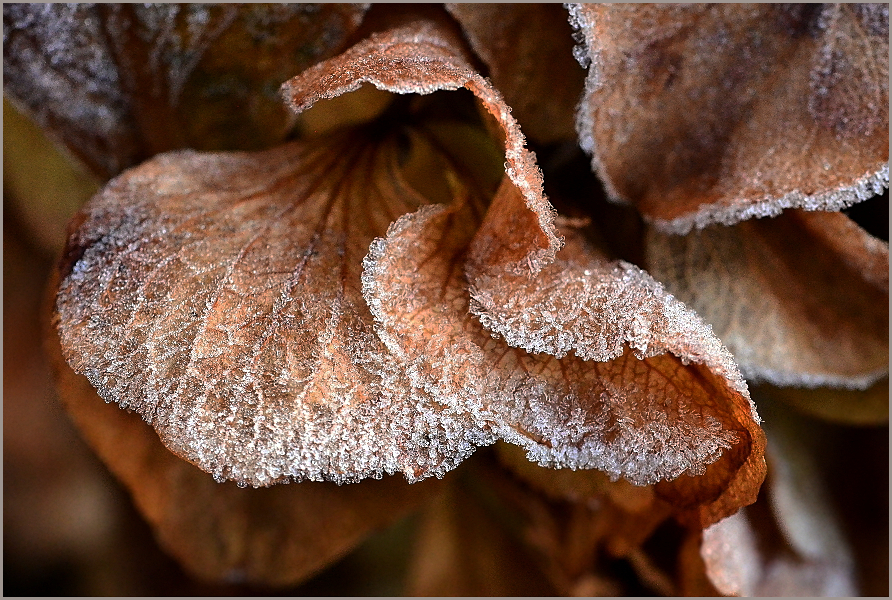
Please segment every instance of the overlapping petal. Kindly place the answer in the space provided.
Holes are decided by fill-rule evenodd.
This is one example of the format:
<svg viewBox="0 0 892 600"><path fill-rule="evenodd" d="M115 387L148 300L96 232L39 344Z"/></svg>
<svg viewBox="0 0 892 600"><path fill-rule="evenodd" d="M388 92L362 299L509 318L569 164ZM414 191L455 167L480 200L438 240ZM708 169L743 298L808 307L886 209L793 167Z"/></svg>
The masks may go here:
<svg viewBox="0 0 892 600"><path fill-rule="evenodd" d="M219 477L262 486L283 479L353 480L401 471L411 480L445 473L479 446L500 437L528 448L533 459L547 465L601 469L643 485L687 474L678 485L697 488L686 508L695 509L719 499L733 480L735 503L758 489L762 442L753 408L727 354L704 326L644 275L628 266L607 291L577 290L561 271L603 270L605 263L575 242L568 260L553 262L560 243L552 209L541 192L541 176L507 107L490 84L473 72L448 26L419 20L372 36L338 57L315 66L285 85L286 95L297 111L367 83L402 94L468 87L497 122L504 136L507 177L472 252L468 269L477 293L487 288L483 275L538 273L540 284L581 293L595 324L615 320L624 301L618 283L629 283L650 300L616 331L607 330L607 353L583 351L584 338L571 358L563 348L543 348L558 356L530 354L492 337L470 313L464 262L481 220L481 191L443 156L429 163L442 179L434 188L452 204L420 210L398 220L368 251L361 283L370 314L359 296L361 258L369 242L393 219L433 200L415 191L401 173L400 145L437 155L437 140L402 131L403 138L383 133L377 126L255 154L206 155L183 153L162 156L118 178L93 200L78 219L62 267L58 323L69 362L92 381L104 398L136 410L152 423L170 449ZM528 224L516 243L491 231L510 232L509 213ZM710 522L732 508L725 506L702 517ZM639 356L621 348L628 341ZM685 367L682 360L706 365Z"/></svg>
<svg viewBox="0 0 892 600"><path fill-rule="evenodd" d="M681 237L650 231L647 237L647 266L657 279L714 327L716 333L731 350L746 378L781 385L828 386L865 388L888 373L888 244L869 235L843 214L793 210L776 218L741 223L731 227L712 227Z"/></svg>
<svg viewBox="0 0 892 600"><path fill-rule="evenodd" d="M881 4L847 5L648 5L599 4L572 7L571 18L585 40L581 54L591 65L577 122L582 147L592 154L592 163L612 198L632 203L653 224L666 232L681 233L713 223L729 224L756 216L773 216L790 207L834 211L879 193L888 183L888 6Z"/></svg>
<svg viewBox="0 0 892 600"><path fill-rule="evenodd" d="M377 529L386 526L427 501L439 491L438 480L411 485L400 477L369 480L348 487L328 482L308 482L257 489L239 487L233 482L219 483L202 470L180 459L163 446L156 432L138 416L102 401L88 380L72 371L62 357L58 338L50 336L48 345L65 407L92 448L130 492L137 507L152 526L161 546L197 577L211 581L227 581L279 586L294 585L344 555Z"/></svg>
<svg viewBox="0 0 892 600"><path fill-rule="evenodd" d="M443 473L488 438L466 419L439 421L439 410L395 368L372 328L372 320L360 294L360 268L369 242L397 216L426 202L399 174L397 140L361 143L362 133L353 131L323 141L298 143L255 154L201 154L186 152L160 156L115 179L86 207L69 242L57 306L59 329L70 364L90 379L104 398L136 411L155 426L168 448L218 477L262 486L285 478L348 481L384 473L402 472L412 479Z"/></svg>
<svg viewBox="0 0 892 600"><path fill-rule="evenodd" d="M253 150L281 142L288 131L288 116L275 93L281 82L301 70L338 52L360 23L367 7L359 4L228 5L172 4L20 4L4 5L4 91L65 145L69 151L104 179L157 153L183 147L207 150Z"/></svg>

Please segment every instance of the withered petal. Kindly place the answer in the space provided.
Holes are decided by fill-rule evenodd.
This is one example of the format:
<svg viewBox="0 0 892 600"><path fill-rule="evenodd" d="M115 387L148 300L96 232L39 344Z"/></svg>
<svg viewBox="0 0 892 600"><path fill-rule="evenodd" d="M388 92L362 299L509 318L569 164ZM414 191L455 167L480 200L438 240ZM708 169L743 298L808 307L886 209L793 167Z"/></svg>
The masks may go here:
<svg viewBox="0 0 892 600"><path fill-rule="evenodd" d="M627 344L639 359L669 352L684 360L704 364L727 380L729 386L748 400L748 392L731 355L698 316L666 292L660 284L643 271L628 263L611 260L571 228L564 228L565 246L552 261L532 276L527 265L536 248L531 241L544 236L540 225L527 208L515 186L503 185L497 193L471 246L466 270L471 286L471 309L486 328L504 338L508 344L534 353L545 352L560 359L570 352L585 360L607 361L622 355ZM753 417L758 422L755 406L749 403Z"/></svg>
<svg viewBox="0 0 892 600"><path fill-rule="evenodd" d="M61 268L63 278L57 303L58 325L68 361L95 384L104 398L136 410L155 426L168 448L218 477L261 486L284 479L327 479L344 482L382 473L403 472L411 480L444 473L494 436L464 411L445 411L395 365L370 327L371 319L359 296L359 267L368 242L393 219L427 201L400 177L398 136L390 136L386 150L347 134L254 154L202 155L188 152L161 156L113 181L77 218ZM448 29L430 21L421 21L371 37L334 59L318 65L283 86L296 111L370 81L388 90L404 93L468 87L503 127L508 173L545 221L553 217L541 193L541 176L508 109L492 86L468 67ZM450 199L450 177L441 163L431 173L442 177L438 191ZM542 252L551 253L560 240L550 238Z"/></svg>
<svg viewBox="0 0 892 600"><path fill-rule="evenodd" d="M142 414L172 451L218 477L260 486L284 479L349 481L401 471L411 480L444 473L489 439L464 416L446 416L398 370L372 329L372 318L361 296L360 269L369 243L393 218L428 201L403 180L398 162L400 140L365 142L361 132L350 131L321 140L302 142L259 153L207 154L184 152L162 155L116 178L86 206L76 221L61 269L57 325L69 364L88 377L105 399ZM412 147L426 145L416 135Z"/></svg>
<svg viewBox="0 0 892 600"><path fill-rule="evenodd" d="M807 433L804 424L792 413L769 409L766 427L770 443L768 450L769 472L765 488L757 503L706 529L700 550L706 575L714 586L724 594L748 596L852 596L858 594L853 554L843 534L828 491L824 486L832 483L824 480L810 445L822 443Z"/></svg>
<svg viewBox="0 0 892 600"><path fill-rule="evenodd" d="M320 99L332 97L357 88L364 82L370 82L378 88L394 92L427 94L437 90L453 90L464 87L471 91L495 120L501 131L505 148L506 172L510 180L519 190L532 215L540 224L536 252L527 253L534 269L551 261L561 242L556 236L552 224L556 213L542 193L542 177L533 154L524 147L525 139L509 107L491 84L473 70L455 33L443 24L429 20L417 20L388 31L374 34L337 57L313 67L282 85L283 94L294 110L301 113Z"/></svg>
<svg viewBox="0 0 892 600"><path fill-rule="evenodd" d="M485 327L511 346L555 356L565 363L569 352L584 360L609 361L620 357L634 366L636 359L673 365L671 380L676 387L698 386L709 380L710 391L704 396L695 394L681 403L710 403L710 410L729 431L747 429L747 442L726 450L716 463L717 454L674 481L658 483L657 492L680 511L681 519L706 525L754 501L764 474L764 436L758 426L759 418L732 356L722 345L710 327L639 268L620 261L612 261L571 228L564 228L566 244L553 261L532 274L530 255L539 252L536 240L544 238L541 219L536 219L513 186L502 185L471 244L465 270L471 286L471 310ZM629 396L648 395L648 403L660 397L665 406L675 402L674 392L635 387L649 380L646 376L639 382L627 381ZM669 428L685 422L688 408L681 408L668 416ZM673 459L652 446L650 460ZM680 442L677 437L668 447Z"/></svg>
<svg viewBox="0 0 892 600"><path fill-rule="evenodd" d="M391 225L386 238L374 241L365 262L364 294L379 326L378 335L409 372L414 382L452 410L471 414L505 440L527 448L530 460L549 466L598 469L641 485L675 478L684 472L700 475L725 452L730 460L722 465L726 476L709 482L710 493L698 500L710 501L719 496L742 465L749 460L759 464L764 445L747 396L732 388L728 381L699 365L685 367L679 359L667 354L638 359L628 350L609 362L592 362L568 355L561 359L545 354L529 354L491 336L469 312L467 286L462 271L463 260L475 228L461 207L426 206ZM755 476L743 485L753 497L762 479Z"/></svg>
<svg viewBox="0 0 892 600"><path fill-rule="evenodd" d="M574 43L565 10L557 4L540 4L460 3L446 5L446 9L462 25L462 30L476 53L489 68L488 75L495 87L501 91L527 136L538 142L545 144L575 139L574 111L583 91L584 72L573 58Z"/></svg>
<svg viewBox="0 0 892 600"><path fill-rule="evenodd" d="M773 219L754 220L729 227L712 227L681 237L650 231L646 239L647 268L675 295L708 321L736 358L743 374L749 379L778 385L831 386L865 389L888 373L888 244L871 237L843 214L793 210Z"/></svg>
<svg viewBox="0 0 892 600"><path fill-rule="evenodd" d="M287 131L288 113L269 91L296 72L334 54L358 26L367 7L360 5L340 4L248 5L156 5L32 4L4 4L4 92L32 114L96 174L106 179L158 152L184 147L208 150L252 150L282 141Z"/></svg>
<svg viewBox="0 0 892 600"><path fill-rule="evenodd" d="M668 232L681 233L713 223L729 224L753 217L779 214L784 208L835 210L866 199L888 186L888 9L887 5L636 5L602 4L571 7L572 20L585 38L584 53L591 65L577 124L582 147L592 154L592 163L612 198L633 203L655 226Z"/></svg>
<svg viewBox="0 0 892 600"><path fill-rule="evenodd" d="M297 584L346 554L372 532L391 523L440 492L438 480L412 485L397 477L366 481L346 487L327 482L310 482L259 489L243 488L231 482L219 484L208 474L172 454L160 442L157 435L138 415L120 410L117 406L103 402L87 379L71 370L63 360L57 336L51 335L47 345L53 359L60 395L67 411L90 445L132 495L136 506L153 528L160 545L194 576L208 580L282 586Z"/></svg>

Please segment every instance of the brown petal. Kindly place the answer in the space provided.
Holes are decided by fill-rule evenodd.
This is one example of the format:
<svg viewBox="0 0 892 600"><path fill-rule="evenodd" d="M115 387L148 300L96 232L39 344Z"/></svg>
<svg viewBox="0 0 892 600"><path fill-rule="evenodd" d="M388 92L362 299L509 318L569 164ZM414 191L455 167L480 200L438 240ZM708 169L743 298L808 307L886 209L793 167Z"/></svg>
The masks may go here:
<svg viewBox="0 0 892 600"><path fill-rule="evenodd" d="M109 5L13 4L4 6L4 91L35 115L35 120L58 136L70 151L104 179L158 152L183 147L210 150L260 148L282 140L287 132L288 115L274 94L277 87L292 74L334 54L358 25L366 8L360 5L144 5Z"/></svg>
<svg viewBox="0 0 892 600"><path fill-rule="evenodd" d="M575 138L574 112L583 90L584 72L573 58L573 38L566 11L556 4L463 4L446 4L447 10L460 24L475 52L490 69L489 76L495 87L503 93L513 115L521 124L526 134L535 140L545 144Z"/></svg>
<svg viewBox="0 0 892 600"><path fill-rule="evenodd" d="M843 535L814 452L814 446L823 442L812 436L794 414L772 409L767 424L769 441L769 472L765 492L755 504L705 530L701 550L706 573L714 586L724 594L770 596L857 596L853 556Z"/></svg>
<svg viewBox="0 0 892 600"><path fill-rule="evenodd" d="M398 136L365 138L361 130L253 154L204 154L185 152L162 155L114 179L78 216L61 269L57 324L68 362L94 384L105 399L140 413L157 431L169 449L218 477L258 486L285 479L352 481L381 473L403 472L411 479L443 474L489 438L464 416L447 417L398 371L372 329L372 318L360 295L360 270L369 242L399 215L428 201L405 182L398 156L404 149ZM406 134L408 168L423 154L435 164L426 178L446 172L420 134Z"/></svg>
<svg viewBox="0 0 892 600"><path fill-rule="evenodd" d="M728 449L735 448L722 468L723 476L704 479L710 493L698 495L697 501L709 502L720 496L743 463L760 465L763 440L747 397L732 387L729 381L701 366L685 367L679 359L668 355L637 358L628 350L609 362L592 362L568 355L561 359L545 354L529 354L492 337L468 311L467 285L460 270L474 228L473 221L462 208L426 207L392 224L387 237L372 244L363 275L365 297L379 325L378 333L386 345L408 368L414 381L451 409L472 414L504 439L528 449L528 458L543 465L604 470L615 478L622 476L639 485L675 478L686 471L699 476ZM763 474L750 470L732 494L753 499ZM710 513L703 519L714 520L737 509L739 505Z"/></svg>
<svg viewBox="0 0 892 600"><path fill-rule="evenodd" d="M763 452L765 440L758 426L759 419L732 357L713 334L711 328L640 269L621 261L610 261L572 228L565 228L566 244L553 262L531 276L527 252L536 252L533 240L542 235L540 223L525 206L515 187L502 185L472 243L466 271L471 284L471 311L480 318L481 324L510 345L563 358L569 351L584 360L610 361L625 354L629 361L627 345L637 357L656 365L659 356L670 352L674 357L661 357L668 365L679 359L671 381L701 384L704 373L713 386L705 396L686 398L685 402L706 402L731 431L743 426L751 433L755 445L741 444L714 463L716 455L676 481L660 483L656 488L661 497L684 511L683 520L708 523L753 501L764 474ZM633 387L628 392L633 398L644 391ZM665 403L674 393L658 392ZM686 444L677 438L667 445ZM687 409L681 409L681 423ZM680 417L671 414L670 422Z"/></svg>
<svg viewBox="0 0 892 600"><path fill-rule="evenodd" d="M413 20L402 26L373 35L332 60L314 66L281 86L283 94L295 111L302 112L322 98L330 98L357 88L366 81L378 88L398 93L428 94L436 90L452 90L464 87L472 92L496 121L504 138L507 175L513 185L517 187L539 226L534 247L527 252L531 268L535 269L551 260L560 243L553 230L554 211L543 195L541 174L536 164L534 155L524 147L525 140L508 106L491 84L472 69L456 33L446 24L433 20Z"/></svg>
<svg viewBox="0 0 892 600"><path fill-rule="evenodd" d="M741 223L731 228L713 227L682 237L650 232L647 239L648 269L671 291L705 319L734 354L746 378L780 385L831 386L865 388L888 373L888 244L871 237L842 214L790 211L777 218Z"/></svg>
<svg viewBox="0 0 892 600"><path fill-rule="evenodd" d="M160 544L194 575L202 579L283 586L298 583L351 550L376 529L384 527L423 502L439 489L436 480L412 485L394 476L343 487L330 482L306 482L260 489L242 488L233 483L216 483L212 477L169 452L139 416L102 401L87 379L74 373L63 361L57 337L50 335L47 344L54 361L61 397L70 416L97 454L132 494L135 504L153 528Z"/></svg>
<svg viewBox="0 0 892 600"><path fill-rule="evenodd" d="M582 146L593 155L592 163L614 199L631 202L660 229L680 233L715 222L728 224L756 216L776 215L784 208L801 207L813 210L836 210L880 192L888 182L888 8L884 5L633 5L576 5L570 12L585 38L585 53L592 63L578 120Z"/></svg>

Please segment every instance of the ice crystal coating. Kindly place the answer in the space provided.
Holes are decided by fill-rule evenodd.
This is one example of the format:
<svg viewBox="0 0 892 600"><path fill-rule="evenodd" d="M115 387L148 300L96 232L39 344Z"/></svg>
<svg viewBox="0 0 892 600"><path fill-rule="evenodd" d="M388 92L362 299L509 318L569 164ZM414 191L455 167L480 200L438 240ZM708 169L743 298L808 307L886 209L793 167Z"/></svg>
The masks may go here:
<svg viewBox="0 0 892 600"><path fill-rule="evenodd" d="M730 224L755 217L777 215L784 209L837 210L870 197L888 185L888 11L887 5L573 5L570 20L582 35L591 65L577 119L578 137L613 200L631 203L660 230L680 234L715 223Z"/></svg>
<svg viewBox="0 0 892 600"><path fill-rule="evenodd" d="M68 149L104 180L158 152L185 147L210 150L249 150L280 142L286 134L288 113L270 92L286 78L339 50L348 34L357 27L367 7L358 5L112 4L33 4L4 4L4 92L65 144Z"/></svg>
<svg viewBox="0 0 892 600"><path fill-rule="evenodd" d="M432 206L402 218L389 228L387 237L372 244L364 265L363 292L378 325L378 335L403 364L415 384L451 408L468 412L486 424L504 440L526 447L529 459L547 467L594 468L641 485L675 478L684 473L698 475L732 445L750 446L752 411L744 396L704 368L698 377L688 377L680 361L667 355L638 359L628 351L609 362L591 362L569 355L559 359L547 354L529 354L491 336L472 315L460 262L474 229L461 209Z"/></svg>
<svg viewBox="0 0 892 600"><path fill-rule="evenodd" d="M421 94L467 87L493 117L503 133L508 210L483 211L489 194L474 177L460 176L453 159L432 160L421 182L451 204L434 206L403 177L406 150L428 145L428 155L444 151L432 129L416 136L407 127L385 136L379 124L256 154L205 155L188 152L161 156L113 181L78 217L63 265L56 320L69 363L92 380L104 397L136 410L154 425L169 448L219 477L262 486L283 479L330 479L340 483L400 471L412 480L445 473L478 447L502 438L527 448L530 458L544 465L598 469L641 485L676 479L667 490L691 490L704 522L713 522L749 500L761 481L764 441L744 386L720 355L702 356L698 329L676 341L681 356L649 356L658 344L644 315L618 328L641 356L625 350L606 362L528 353L493 337L470 312L467 273L540 278L547 287L562 240L554 226L555 212L542 193L541 174L508 107L489 83L470 68L448 26L424 21L380 33L289 81L282 89L295 111L368 83L389 91ZM669 301L654 287L649 292L656 304ZM524 226L512 235L511 219ZM638 273L626 282L641 286Z"/></svg>
<svg viewBox="0 0 892 600"><path fill-rule="evenodd" d="M360 296L359 271L369 240L386 229L390 216L415 208L425 200L405 184L395 167L395 146L371 149L347 135L315 144L297 144L257 154L201 154L186 152L163 155L117 178L88 204L70 241L57 302L59 328L68 361L94 384L103 398L140 413L175 452L218 477L258 485L289 479L349 481L401 471L411 480L445 473L491 437L463 416L448 417L394 367L371 327L372 319Z"/></svg>
<svg viewBox="0 0 892 600"><path fill-rule="evenodd" d="M318 100L332 97L357 88L366 81L381 89L394 92L427 94L437 90L453 90L464 87L471 91L495 119L504 134L506 172L513 185L518 188L531 212L540 224L538 247L528 255L528 267L535 271L552 260L561 243L554 233L553 222L556 213L542 193L542 177L532 152L526 149L524 137L508 106L494 87L470 67L468 60L459 49L462 45L449 30L432 23L421 21L371 36L336 58L309 69L282 86L283 95L296 112L305 110Z"/></svg>
<svg viewBox="0 0 892 600"><path fill-rule="evenodd" d="M777 218L741 223L729 228L713 227L681 237L652 232L647 235L647 268L677 296L712 324L717 334L734 354L743 374L752 381L767 381L776 385L825 386L865 389L888 373L888 244L872 237L842 214L792 210Z"/></svg>

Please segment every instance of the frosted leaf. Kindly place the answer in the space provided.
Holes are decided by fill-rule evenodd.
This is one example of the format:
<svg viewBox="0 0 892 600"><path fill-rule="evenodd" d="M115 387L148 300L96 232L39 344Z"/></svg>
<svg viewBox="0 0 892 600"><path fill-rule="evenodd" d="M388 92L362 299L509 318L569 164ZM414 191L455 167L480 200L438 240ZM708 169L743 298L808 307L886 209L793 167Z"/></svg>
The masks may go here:
<svg viewBox="0 0 892 600"><path fill-rule="evenodd" d="M514 187L502 186L471 246L467 271L471 287L471 312L478 316L483 326L504 339L510 345L535 353L548 353L560 359L571 352L583 360L607 361L622 355L627 344L639 359L670 352L684 361L703 364L726 379L732 388L748 399L746 383L742 380L732 357L713 333L711 328L641 269L622 261L611 261L572 229L565 229L566 244L553 261L534 276L512 272L515 257L538 232L534 220L519 213L526 210ZM755 407L750 404L753 417L758 423Z"/></svg>
<svg viewBox="0 0 892 600"><path fill-rule="evenodd" d="M162 155L114 179L77 217L61 269L62 278L57 299L57 325L68 362L91 381L103 398L135 411L153 425L169 449L217 477L260 486L287 479L349 481L401 471L411 480L444 473L493 438L463 414L449 416L422 390L406 381L373 331L372 318L360 294L360 269L369 242L394 218L426 202L403 178L398 160L401 145L396 136L364 138L361 130L253 154L205 154L182 152ZM426 145L419 137L409 135L410 148Z"/></svg>
<svg viewBox="0 0 892 600"><path fill-rule="evenodd" d="M704 504L721 496L736 473L748 472L734 493L754 494L761 479L759 467L763 442L746 397L721 378L700 365L683 366L680 360L666 354L639 359L629 351L607 362L586 361L572 354L559 359L546 354L530 354L491 336L469 312L467 284L461 269L475 226L462 207L445 208L433 206L401 218L389 228L387 237L374 242L366 259L363 280L364 295L377 322L379 337L403 364L413 382L446 406L472 414L505 440L528 449L528 458L544 466L600 469L614 478L622 477L641 485L706 473L712 495ZM722 457L722 475L710 473L708 467ZM705 520L720 518L711 513Z"/></svg>
<svg viewBox="0 0 892 600"><path fill-rule="evenodd" d="M394 476L341 487L329 482L304 482L299 485L279 485L261 489L243 488L232 482L218 483L207 473L175 456L162 444L154 430L136 414L121 410L116 405L103 402L87 379L74 373L63 361L58 338L52 335L47 344L54 364L61 401L88 443L132 496L136 507L152 527L159 545L192 575L203 580L273 586L292 586L304 580L360 544L368 535L407 514L439 491L441 483L434 479L410 486L402 477Z"/></svg>
<svg viewBox="0 0 892 600"><path fill-rule="evenodd" d="M273 94L277 86L294 73L335 53L360 22L366 7L355 5L186 5L4 4L4 92L63 142L68 150L104 179L156 153L186 146L198 149L254 149L281 141L287 132L288 113Z"/></svg>
<svg viewBox="0 0 892 600"><path fill-rule="evenodd" d="M870 236L842 214L791 211L777 218L741 223L729 228L708 228L682 238L650 231L646 239L648 269L675 295L708 321L736 358L744 375L752 381L766 381L777 385L828 386L864 389L888 373L888 244Z"/></svg>
<svg viewBox="0 0 892 600"><path fill-rule="evenodd" d="M729 224L754 217L778 215L785 208L799 207L811 210L839 210L869 197L888 185L888 7L884 5L635 5L605 4L572 6L570 17L583 34L591 65L577 120L579 138L612 199L631 203L658 228L670 233L682 233L714 223Z"/></svg>

